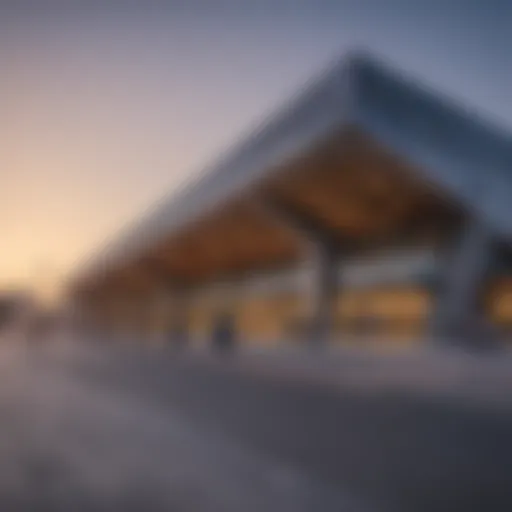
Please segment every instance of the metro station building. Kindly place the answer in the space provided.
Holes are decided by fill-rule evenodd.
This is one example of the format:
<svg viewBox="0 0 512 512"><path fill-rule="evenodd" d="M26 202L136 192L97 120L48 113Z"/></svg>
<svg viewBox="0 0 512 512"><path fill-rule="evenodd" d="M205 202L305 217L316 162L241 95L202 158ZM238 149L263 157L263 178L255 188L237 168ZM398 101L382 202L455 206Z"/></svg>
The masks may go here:
<svg viewBox="0 0 512 512"><path fill-rule="evenodd" d="M512 138L458 105L367 54L349 54L278 112L271 120L226 155L193 184L154 209L92 257L74 276L68 291L81 314L107 331L147 339L159 334L162 338L179 324L195 344L208 341L217 318L227 311L233 316L240 342L266 344L287 341L358 343L363 339L407 343L423 340L484 340L497 335L504 338L512 324Z"/></svg>

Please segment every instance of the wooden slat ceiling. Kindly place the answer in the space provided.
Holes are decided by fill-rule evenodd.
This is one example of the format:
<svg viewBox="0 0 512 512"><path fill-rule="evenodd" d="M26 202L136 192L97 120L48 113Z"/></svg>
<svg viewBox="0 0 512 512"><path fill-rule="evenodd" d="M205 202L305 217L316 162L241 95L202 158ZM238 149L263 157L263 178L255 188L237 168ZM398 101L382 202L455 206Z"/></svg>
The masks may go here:
<svg viewBox="0 0 512 512"><path fill-rule="evenodd" d="M428 205L437 207L440 201L432 194L427 193L425 184L416 179L400 160L385 153L369 141L364 141L352 138L350 147L343 148L344 155L340 158L339 152L325 152L313 168L309 166L295 173L281 176L268 186L268 193L276 195L296 205L330 229L336 232L341 232L351 238L358 239L384 236L396 230L405 219L420 207L424 211Z"/></svg>
<svg viewBox="0 0 512 512"><path fill-rule="evenodd" d="M267 263L276 263L292 259L297 256L299 248L297 241L292 235L254 211L249 204L240 201L230 205L224 209L197 222L190 230L179 237L170 244L160 249L160 257L176 274L189 277L205 278L217 271L239 271Z"/></svg>
<svg viewBox="0 0 512 512"><path fill-rule="evenodd" d="M359 134L349 133L330 141L307 156L290 163L272 178L251 192L283 200L297 208L335 234L354 240L382 239L403 228L416 216L428 219L446 214L445 200L414 176L405 163L385 152L371 141ZM158 262L161 274L167 272L186 281L203 281L227 273L234 273L292 261L300 256L301 244L296 235L260 212L251 205L251 196L238 198L187 226L145 257L146 261Z"/></svg>

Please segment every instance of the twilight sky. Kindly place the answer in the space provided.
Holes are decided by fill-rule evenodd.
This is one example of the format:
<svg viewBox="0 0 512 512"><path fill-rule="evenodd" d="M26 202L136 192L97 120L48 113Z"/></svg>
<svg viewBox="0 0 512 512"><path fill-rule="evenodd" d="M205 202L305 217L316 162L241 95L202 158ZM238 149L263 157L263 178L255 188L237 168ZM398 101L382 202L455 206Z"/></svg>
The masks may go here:
<svg viewBox="0 0 512 512"><path fill-rule="evenodd" d="M216 155L265 117L307 79L352 46L367 46L434 86L470 104L496 122L512 131L512 2L504 0L289 0L47 1L3 0L0 4L0 63L3 72L0 84L0 231L1 235L0 288L30 283L39 288L49 287L79 261L158 198L201 171Z"/></svg>

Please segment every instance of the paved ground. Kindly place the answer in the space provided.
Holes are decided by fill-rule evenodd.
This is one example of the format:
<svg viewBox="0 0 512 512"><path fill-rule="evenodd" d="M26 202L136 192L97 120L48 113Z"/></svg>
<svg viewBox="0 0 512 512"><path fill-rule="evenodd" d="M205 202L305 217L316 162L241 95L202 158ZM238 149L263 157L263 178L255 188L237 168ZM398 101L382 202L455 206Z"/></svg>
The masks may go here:
<svg viewBox="0 0 512 512"><path fill-rule="evenodd" d="M285 378L254 363L251 368L237 360L222 362L205 357L182 357L168 351L56 349L26 352L5 346L0 349L0 407L2 422L0 433L0 510L69 511L255 511L450 511L512 511L512 415L506 407L488 408L455 399L441 400L439 393L429 398L392 387L384 391L333 384L332 380L306 379L304 362L300 373L289 370Z"/></svg>

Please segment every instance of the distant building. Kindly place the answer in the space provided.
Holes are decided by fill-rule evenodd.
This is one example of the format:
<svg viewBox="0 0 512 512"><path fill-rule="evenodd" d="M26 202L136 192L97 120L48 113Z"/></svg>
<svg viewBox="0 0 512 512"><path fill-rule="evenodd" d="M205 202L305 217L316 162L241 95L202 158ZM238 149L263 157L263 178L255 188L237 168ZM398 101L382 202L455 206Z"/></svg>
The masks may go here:
<svg viewBox="0 0 512 512"><path fill-rule="evenodd" d="M0 292L0 330L20 320L31 313L35 307L35 302L30 292L22 291Z"/></svg>

